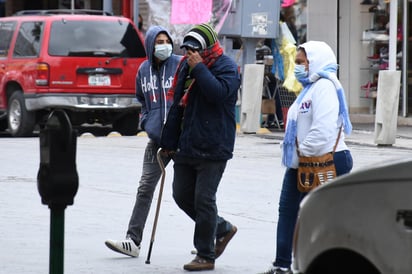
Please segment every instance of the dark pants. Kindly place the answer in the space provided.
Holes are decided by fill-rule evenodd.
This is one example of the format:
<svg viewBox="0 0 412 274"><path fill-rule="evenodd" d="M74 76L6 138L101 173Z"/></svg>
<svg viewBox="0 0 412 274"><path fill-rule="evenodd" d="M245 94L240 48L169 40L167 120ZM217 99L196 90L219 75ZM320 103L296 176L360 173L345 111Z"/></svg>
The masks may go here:
<svg viewBox="0 0 412 274"><path fill-rule="evenodd" d="M274 74L270 74L269 76L270 82L269 80L268 86L270 93L270 97L271 97L276 100L275 101L276 115L279 121L283 121L284 120L280 98L279 89L278 85L281 85L279 81L272 75ZM274 114L269 114L267 118L267 124L271 123L275 121L275 117Z"/></svg>
<svg viewBox="0 0 412 274"><path fill-rule="evenodd" d="M215 257L214 246L215 248L215 238L219 238L229 232L232 226L229 222L218 216L218 212L216 204L216 192L226 166L226 161L214 161L210 160L181 157L175 156L174 162L173 197L177 204L191 219L195 221L194 244L199 256L206 259L214 261Z"/></svg>
<svg viewBox="0 0 412 274"><path fill-rule="evenodd" d="M275 103L276 115L279 121L283 121L284 120L283 117L282 106L280 100L279 92L276 92L275 95ZM267 118L267 122L268 124L274 122L275 120L275 115L273 114L269 114Z"/></svg>
<svg viewBox="0 0 412 274"><path fill-rule="evenodd" d="M294 229L296 224L299 207L299 204L306 194L301 192L297 188L297 169L288 168L285 173L279 202L279 217L277 227L276 259L273 265L280 267L290 268L291 264L292 249ZM344 151L335 152L334 159L337 176L345 174L351 171L353 164L352 157L350 151L346 150Z"/></svg>

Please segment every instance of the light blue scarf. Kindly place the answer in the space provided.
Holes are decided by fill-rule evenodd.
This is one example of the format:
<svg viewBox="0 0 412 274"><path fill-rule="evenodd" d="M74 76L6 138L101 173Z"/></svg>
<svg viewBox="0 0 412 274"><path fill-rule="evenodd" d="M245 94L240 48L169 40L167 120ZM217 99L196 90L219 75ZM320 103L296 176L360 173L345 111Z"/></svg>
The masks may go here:
<svg viewBox="0 0 412 274"><path fill-rule="evenodd" d="M302 100L307 92L310 88L312 84L321 78L326 78L333 82L335 86L339 102L339 116L343 123L343 129L345 134L349 135L352 130L352 125L350 121L349 114L346 102L345 95L343 88L341 84L336 75L337 65L333 64L326 67L323 70L313 74L309 77L302 79L298 80L303 84L304 88L296 99L295 104L299 106ZM296 151L297 122L297 112L295 117L290 117L287 122L287 126L284 139L282 148L283 148L282 164L287 167L291 167L292 165L293 157Z"/></svg>

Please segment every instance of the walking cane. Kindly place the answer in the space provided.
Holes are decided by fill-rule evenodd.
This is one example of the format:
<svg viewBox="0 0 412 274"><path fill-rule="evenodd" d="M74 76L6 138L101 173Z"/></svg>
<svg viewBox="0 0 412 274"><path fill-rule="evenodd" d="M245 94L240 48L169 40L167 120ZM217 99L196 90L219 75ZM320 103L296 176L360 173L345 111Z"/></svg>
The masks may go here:
<svg viewBox="0 0 412 274"><path fill-rule="evenodd" d="M158 198L155 216L152 231L147 259L145 262L146 264L150 264L150 261L151 253L154 241L157 224L159 215L160 208L162 197L162 195L164 184L166 172L165 173L165 168L161 155L161 149L160 147L157 153L157 160L161 169L161 182L159 190Z"/></svg>

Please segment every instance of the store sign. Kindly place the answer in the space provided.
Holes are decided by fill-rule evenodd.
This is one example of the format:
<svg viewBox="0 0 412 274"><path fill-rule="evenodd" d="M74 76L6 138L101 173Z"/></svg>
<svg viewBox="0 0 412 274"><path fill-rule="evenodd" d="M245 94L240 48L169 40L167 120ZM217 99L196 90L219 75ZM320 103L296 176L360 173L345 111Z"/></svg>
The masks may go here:
<svg viewBox="0 0 412 274"><path fill-rule="evenodd" d="M210 20L212 13L212 0L193 0L189 1L185 0L173 0L171 10L171 17L170 22L173 24L198 24L207 22Z"/></svg>

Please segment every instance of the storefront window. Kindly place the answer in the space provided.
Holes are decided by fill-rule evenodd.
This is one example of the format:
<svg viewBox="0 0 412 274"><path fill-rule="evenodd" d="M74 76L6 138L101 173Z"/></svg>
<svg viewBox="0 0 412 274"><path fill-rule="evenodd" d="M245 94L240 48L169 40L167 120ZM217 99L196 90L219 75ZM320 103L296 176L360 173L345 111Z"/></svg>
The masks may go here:
<svg viewBox="0 0 412 274"><path fill-rule="evenodd" d="M87 0L74 0L74 8L76 9L80 9L89 8L87 4L91 1ZM72 1L73 0L59 0L59 8L70 9L71 9Z"/></svg>

